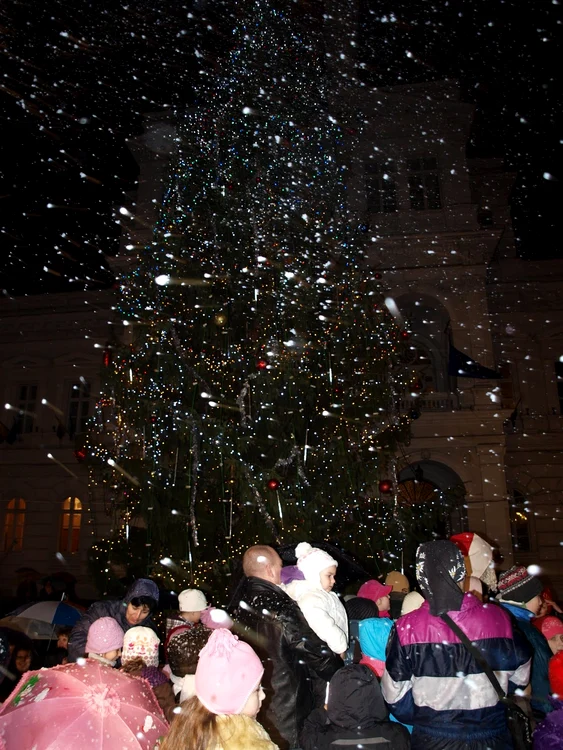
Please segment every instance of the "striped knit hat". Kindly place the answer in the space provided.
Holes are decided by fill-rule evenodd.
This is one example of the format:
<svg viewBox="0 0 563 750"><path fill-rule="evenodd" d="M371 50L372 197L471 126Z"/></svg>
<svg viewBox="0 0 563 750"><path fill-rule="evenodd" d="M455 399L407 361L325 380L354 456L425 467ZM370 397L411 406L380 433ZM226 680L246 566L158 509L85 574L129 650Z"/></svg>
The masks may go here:
<svg viewBox="0 0 563 750"><path fill-rule="evenodd" d="M530 575L525 566L514 566L500 575L498 583L498 598L504 601L510 601L525 604L541 594L543 590L543 585L539 578Z"/></svg>

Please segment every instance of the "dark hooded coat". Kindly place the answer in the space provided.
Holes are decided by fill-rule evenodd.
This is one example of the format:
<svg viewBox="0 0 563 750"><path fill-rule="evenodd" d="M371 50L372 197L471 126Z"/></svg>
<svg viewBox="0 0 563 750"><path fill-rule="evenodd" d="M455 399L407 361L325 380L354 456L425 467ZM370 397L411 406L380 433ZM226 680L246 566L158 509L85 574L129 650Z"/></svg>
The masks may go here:
<svg viewBox="0 0 563 750"><path fill-rule="evenodd" d="M369 668L363 665L350 665L341 669L335 674L330 683L328 700L326 708L317 709L310 714L305 723L301 736L301 745L304 750L332 750L342 746L350 748L368 748L372 745L383 750L408 750L410 746L410 737L406 728L390 721L377 678Z"/></svg>
<svg viewBox="0 0 563 750"><path fill-rule="evenodd" d="M102 601L92 604L80 620L75 625L70 635L68 647L69 657L69 662L74 662L85 654L86 645L89 628L93 622L102 617L113 617L125 632L133 626L128 623L125 617L127 606L132 599L144 596L150 597L158 603L159 595L158 585L149 579L139 579L130 586L123 599ZM149 613L147 618L136 625L147 627L157 631Z"/></svg>
<svg viewBox="0 0 563 750"><path fill-rule="evenodd" d="M421 545L417 553L417 579L426 600L420 608L399 618L392 629L387 647L385 671L381 680L382 693L389 709L399 721L413 725L411 740L412 750L506 750L510 745L505 709L482 667L440 615L446 612L481 653L483 658L494 671L504 691L512 693L517 688L524 688L529 681L530 657L527 645L520 634L514 633L508 615L494 604L484 604L470 593L463 594L458 583L464 580L463 559L460 551L451 541L436 541Z"/></svg>
<svg viewBox="0 0 563 750"><path fill-rule="evenodd" d="M238 591L238 604L232 612L236 623L236 633L253 647L261 659L265 669L262 684L267 695L260 713L260 722L265 728L273 741L283 750L299 747L298 736L305 719L315 706L314 698L315 688L320 680L328 681L342 665L342 660L312 631L296 603L278 586L268 581L253 576L245 578Z"/></svg>

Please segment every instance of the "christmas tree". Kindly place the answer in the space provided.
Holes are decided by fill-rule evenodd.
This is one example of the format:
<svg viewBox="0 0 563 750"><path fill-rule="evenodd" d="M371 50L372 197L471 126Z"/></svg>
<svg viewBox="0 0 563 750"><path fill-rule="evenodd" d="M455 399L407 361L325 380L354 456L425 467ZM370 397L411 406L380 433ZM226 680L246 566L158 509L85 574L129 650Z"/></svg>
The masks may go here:
<svg viewBox="0 0 563 750"><path fill-rule="evenodd" d="M119 310L129 336L125 345L115 346L86 448L93 485L103 485L116 519L115 536L94 548L94 563L104 569L119 555L140 559L132 538L142 527L140 548L153 575L167 566L171 576L195 583L229 566L249 544L331 540L367 561L398 553L404 528L395 504L393 457L397 442L407 440L409 417L399 413L399 398L408 388L409 374L400 367L400 355L408 334L396 324L384 303L381 275L364 260L370 231L351 210L347 187L350 158L362 128L361 115L333 97L340 79L321 36L307 18L296 18L294 3L249 0L240 7L229 53L217 70L203 70L195 107L178 111L178 153L152 244L139 251L137 268L121 280Z"/></svg>

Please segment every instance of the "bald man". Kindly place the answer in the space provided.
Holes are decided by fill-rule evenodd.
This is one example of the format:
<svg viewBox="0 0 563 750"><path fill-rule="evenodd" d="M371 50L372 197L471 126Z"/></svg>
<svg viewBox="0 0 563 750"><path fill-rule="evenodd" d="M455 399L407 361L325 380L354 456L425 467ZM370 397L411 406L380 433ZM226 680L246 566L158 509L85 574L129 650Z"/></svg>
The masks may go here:
<svg viewBox="0 0 563 750"><path fill-rule="evenodd" d="M282 562L276 551L269 546L257 545L247 550L243 558L243 569L246 577L239 590L239 596L232 613L236 622L235 631L253 646L263 662L265 670L262 684L267 695L260 713L260 721L281 750L291 750L299 747L299 735L306 717L314 708L314 685L329 679L344 664L310 628L297 605L280 587Z"/></svg>

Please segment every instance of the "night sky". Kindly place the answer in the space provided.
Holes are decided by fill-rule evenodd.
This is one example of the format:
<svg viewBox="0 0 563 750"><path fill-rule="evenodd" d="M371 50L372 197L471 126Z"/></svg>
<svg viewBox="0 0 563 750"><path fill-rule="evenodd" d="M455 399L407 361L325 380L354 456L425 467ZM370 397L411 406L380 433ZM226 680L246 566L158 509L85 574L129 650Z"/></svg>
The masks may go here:
<svg viewBox="0 0 563 750"><path fill-rule="evenodd" d="M1 100L1 203L0 287L7 295L109 287L113 282L105 257L116 253L120 231L114 209L135 185L136 168L125 141L141 133L142 114L179 102L191 103L197 72L202 66L212 67L229 46L233 2L141 0L131 2L63 0L5 0L1 13L4 38ZM561 175L563 143L561 67L562 38L559 0L529 3L482 0L432 3L421 0L390 2L360 1L359 59L364 63L363 80L374 87L450 77L460 79L464 98L477 106L477 118L468 151L469 156L500 156L518 175L512 198L519 253L527 258L557 258L562 256L557 220L562 202ZM323 14L321 1L299 2L300 13Z"/></svg>

